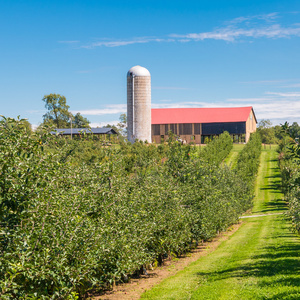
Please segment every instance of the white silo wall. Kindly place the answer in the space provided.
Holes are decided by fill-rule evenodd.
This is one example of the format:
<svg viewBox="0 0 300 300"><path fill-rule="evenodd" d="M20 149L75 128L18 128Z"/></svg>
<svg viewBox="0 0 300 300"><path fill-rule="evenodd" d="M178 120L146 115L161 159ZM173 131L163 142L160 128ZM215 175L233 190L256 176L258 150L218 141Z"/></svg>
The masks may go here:
<svg viewBox="0 0 300 300"><path fill-rule="evenodd" d="M137 140L147 141L151 143L151 78L150 74L148 70L144 68L139 66L135 66L128 71L127 76L127 122L128 140L133 144L137 138Z"/></svg>

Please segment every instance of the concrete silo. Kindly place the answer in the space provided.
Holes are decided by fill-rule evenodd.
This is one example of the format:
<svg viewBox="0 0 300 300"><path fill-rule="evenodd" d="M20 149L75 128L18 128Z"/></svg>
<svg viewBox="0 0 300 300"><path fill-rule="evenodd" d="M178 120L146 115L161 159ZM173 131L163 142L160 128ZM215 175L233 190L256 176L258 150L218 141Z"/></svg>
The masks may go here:
<svg viewBox="0 0 300 300"><path fill-rule="evenodd" d="M151 77L150 73L146 68L139 66L134 66L128 71L127 76L127 124L128 140L133 144L137 138L137 140L147 141L151 143Z"/></svg>

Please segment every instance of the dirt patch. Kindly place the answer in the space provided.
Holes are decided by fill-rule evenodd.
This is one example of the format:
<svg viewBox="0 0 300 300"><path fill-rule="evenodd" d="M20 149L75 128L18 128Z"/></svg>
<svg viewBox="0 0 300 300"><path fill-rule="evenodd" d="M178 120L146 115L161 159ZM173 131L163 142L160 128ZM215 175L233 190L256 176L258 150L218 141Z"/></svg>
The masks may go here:
<svg viewBox="0 0 300 300"><path fill-rule="evenodd" d="M197 260L201 257L206 255L212 252L224 241L228 239L231 235L237 231L242 224L242 221L240 223L232 226L225 232L220 233L218 236L211 241L202 244L182 258L164 261L164 265L153 270L147 270L148 275L143 275L137 279L131 279L129 283L119 284L111 291L107 292L103 295L90 298L96 300L96 299L107 300L134 300L139 299L143 292L150 289L154 286L158 284L163 280L168 277L175 275L178 271L182 270L186 267L191 263Z"/></svg>

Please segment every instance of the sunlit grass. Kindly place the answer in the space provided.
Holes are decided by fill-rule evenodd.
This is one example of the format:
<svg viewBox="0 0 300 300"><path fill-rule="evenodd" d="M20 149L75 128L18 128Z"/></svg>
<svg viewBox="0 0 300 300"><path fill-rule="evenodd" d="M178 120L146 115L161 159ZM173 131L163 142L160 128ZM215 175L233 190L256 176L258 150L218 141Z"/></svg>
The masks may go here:
<svg viewBox="0 0 300 300"><path fill-rule="evenodd" d="M144 294L141 299L249 299L300 299L300 238L291 231L289 222L284 219L283 215L269 215L267 216L244 219L243 224L239 230L226 241L221 244L217 250L202 258L174 276L165 280L159 285ZM262 151L260 168L256 184L256 195L253 213L258 214L270 214L285 211L285 206L280 189L280 180L277 159L276 147L267 148Z"/></svg>
<svg viewBox="0 0 300 300"><path fill-rule="evenodd" d="M238 156L239 152L241 152L245 145L243 144L233 144L233 148L230 153L224 161L224 163L228 165L229 167L234 168L236 164L236 160Z"/></svg>

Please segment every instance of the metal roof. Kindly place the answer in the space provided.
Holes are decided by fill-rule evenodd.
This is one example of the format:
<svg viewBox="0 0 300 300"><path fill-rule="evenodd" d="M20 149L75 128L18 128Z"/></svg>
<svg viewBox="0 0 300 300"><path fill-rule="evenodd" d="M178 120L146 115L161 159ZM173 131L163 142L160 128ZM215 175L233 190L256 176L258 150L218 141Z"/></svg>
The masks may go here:
<svg viewBox="0 0 300 300"><path fill-rule="evenodd" d="M254 117L256 121L256 118L252 107L234 107L230 108L173 108L151 109L151 124L167 124L190 123L214 123L237 122L246 122L248 119L251 111L253 111Z"/></svg>
<svg viewBox="0 0 300 300"><path fill-rule="evenodd" d="M78 135L83 133L83 132L87 133L98 134L117 134L117 132L112 128L72 128L72 135ZM58 133L64 135L71 135L71 129L69 128L65 128L63 129L55 129L55 130L51 132L51 134L55 134Z"/></svg>

